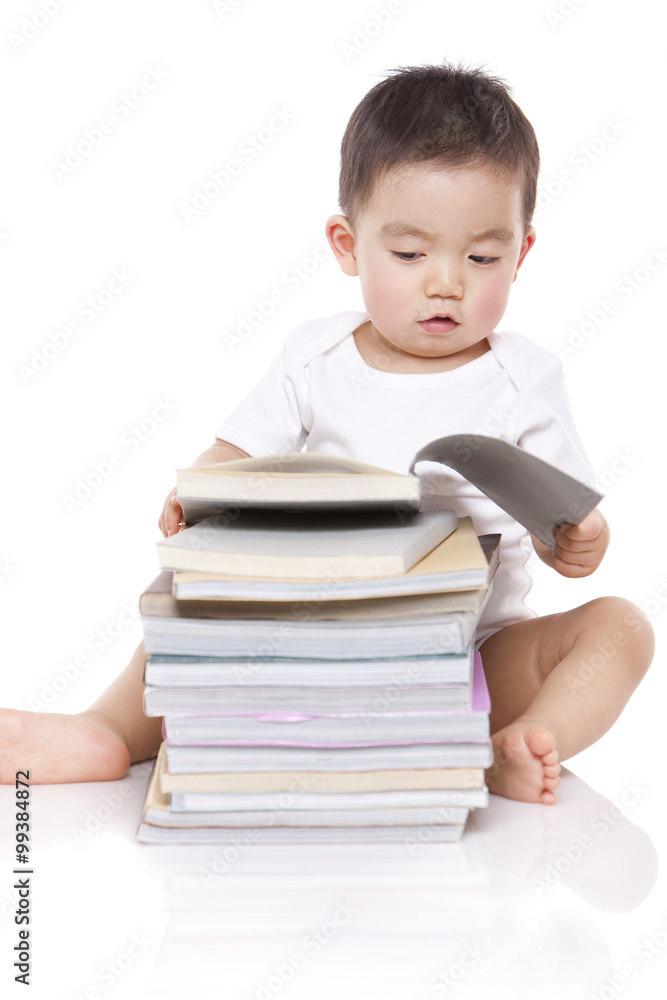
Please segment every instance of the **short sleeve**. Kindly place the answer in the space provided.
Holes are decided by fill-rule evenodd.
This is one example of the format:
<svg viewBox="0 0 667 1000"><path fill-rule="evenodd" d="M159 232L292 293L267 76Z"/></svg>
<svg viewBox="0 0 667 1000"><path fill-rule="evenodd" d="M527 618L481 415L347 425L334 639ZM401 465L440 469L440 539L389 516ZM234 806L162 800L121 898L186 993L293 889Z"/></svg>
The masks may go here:
<svg viewBox="0 0 667 1000"><path fill-rule="evenodd" d="M550 360L538 374L533 374L528 384L519 395L519 402L516 443L527 451L543 459L589 486L593 486L594 474L573 419L570 401L566 390L562 365L551 355Z"/></svg>
<svg viewBox="0 0 667 1000"><path fill-rule="evenodd" d="M246 398L216 430L217 437L237 446L252 456L276 454L302 450L307 436L302 417L306 407L308 383L306 371L296 357L291 337L288 337L280 352L266 373Z"/></svg>

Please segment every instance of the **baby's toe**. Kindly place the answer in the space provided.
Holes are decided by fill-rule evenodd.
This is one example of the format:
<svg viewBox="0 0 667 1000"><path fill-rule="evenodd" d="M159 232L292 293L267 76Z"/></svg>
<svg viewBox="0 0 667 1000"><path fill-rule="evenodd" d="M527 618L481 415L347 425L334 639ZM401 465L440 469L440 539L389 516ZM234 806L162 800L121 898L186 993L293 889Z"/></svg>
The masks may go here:
<svg viewBox="0 0 667 1000"><path fill-rule="evenodd" d="M555 751L555 739L552 733L538 726L531 726L525 730L524 736L525 742L529 749L534 755L542 758L544 763L554 763L557 761L545 761L544 758L547 757Z"/></svg>

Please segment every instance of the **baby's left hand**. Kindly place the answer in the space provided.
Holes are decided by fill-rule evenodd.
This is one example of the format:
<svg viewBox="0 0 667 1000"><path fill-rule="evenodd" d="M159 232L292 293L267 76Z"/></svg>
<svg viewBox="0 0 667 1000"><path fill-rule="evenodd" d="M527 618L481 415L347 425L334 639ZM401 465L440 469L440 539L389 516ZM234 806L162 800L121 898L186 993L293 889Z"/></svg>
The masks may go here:
<svg viewBox="0 0 667 1000"><path fill-rule="evenodd" d="M575 578L590 575L599 565L608 547L610 535L609 528L605 518L598 510L593 510L579 525L565 524L554 530L555 546L553 552L533 537L533 542L537 553L546 564L551 566L563 576Z"/></svg>

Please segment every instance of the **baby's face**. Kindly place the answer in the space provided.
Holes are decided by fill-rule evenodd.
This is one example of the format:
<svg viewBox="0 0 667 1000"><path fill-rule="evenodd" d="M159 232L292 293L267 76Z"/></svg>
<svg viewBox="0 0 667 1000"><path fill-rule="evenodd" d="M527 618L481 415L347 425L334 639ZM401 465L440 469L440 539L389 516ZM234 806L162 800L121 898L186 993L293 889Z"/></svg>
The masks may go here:
<svg viewBox="0 0 667 1000"><path fill-rule="evenodd" d="M371 335L383 349L392 344L395 356L409 355L442 360L442 370L460 366L489 350L486 338L501 320L520 264L535 238L532 228L524 235L520 183L485 167L445 168L430 164L415 164L398 167L377 182L369 203L357 219L352 252L372 330Z"/></svg>

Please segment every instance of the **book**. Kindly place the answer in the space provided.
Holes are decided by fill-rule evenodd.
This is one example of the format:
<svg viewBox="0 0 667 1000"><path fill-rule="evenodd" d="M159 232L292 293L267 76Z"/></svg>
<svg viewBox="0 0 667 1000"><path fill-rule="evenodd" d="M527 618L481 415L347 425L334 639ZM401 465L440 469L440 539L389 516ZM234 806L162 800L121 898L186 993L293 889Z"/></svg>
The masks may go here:
<svg viewBox="0 0 667 1000"><path fill-rule="evenodd" d="M454 434L434 440L418 451L405 475L335 456L304 452L255 457L177 471L177 494L186 523L190 524L217 511L275 507L296 509L370 507L391 504L395 509L418 510L421 503L421 482L415 472L416 465L425 460L450 467L483 492L547 546L554 548L553 528L565 522L577 524L601 501L602 494L527 451L500 439L478 434Z"/></svg>
<svg viewBox="0 0 667 1000"><path fill-rule="evenodd" d="M271 810L288 800L284 808L305 809L342 810L365 808L415 806L430 807L464 806L470 808L486 807L488 803L488 789L484 787L477 789L419 789L366 792L313 792L306 789L291 793L291 798L284 794L257 792L168 792L170 810L177 812L181 811L208 812L258 810Z"/></svg>
<svg viewBox="0 0 667 1000"><path fill-rule="evenodd" d="M164 721L163 735L169 746L269 746L337 748L488 739L490 701L480 656L477 652L474 658L471 705L469 710L440 711L430 708L416 712L406 707L406 699L409 689L399 690L388 711L353 711L347 704L343 712L310 714L290 709L279 711L277 706L248 713L230 713L228 706L215 715L194 715L170 714Z"/></svg>
<svg viewBox="0 0 667 1000"><path fill-rule="evenodd" d="M367 839L393 842L426 825L435 832L430 841L459 840L470 809L462 806L395 806L341 810L293 810L279 809L236 812L173 813L169 808L169 799L161 784L161 773L164 766L164 754L159 752L151 773L137 833L138 841L145 843L233 843L239 831L252 827L255 836L267 843L286 841L295 842L325 842L329 837L338 842L362 842Z"/></svg>
<svg viewBox="0 0 667 1000"><path fill-rule="evenodd" d="M319 508L358 509L369 504L374 510L399 505L407 509L419 510L421 495L421 485L418 479L344 457L308 452L292 452L275 455L254 457L177 470L177 494L187 525L237 505L270 508L288 503L293 510Z"/></svg>
<svg viewBox="0 0 667 1000"><path fill-rule="evenodd" d="M379 770L370 768L350 772L293 770L254 772L171 772L169 762L165 759L160 776L160 786L163 792L254 792L271 793L307 789L311 792L334 793L352 793L426 789L479 790L484 788L484 767L415 768L411 769L391 768Z"/></svg>
<svg viewBox="0 0 667 1000"><path fill-rule="evenodd" d="M447 804L436 804L425 796L426 802L421 805L370 806L341 809L335 805L329 808L311 807L298 809L286 808L275 804L269 809L222 810L215 812L209 810L199 811L175 811L170 808L169 796L160 790L158 772L143 820L147 823L175 828L208 827L233 828L285 826L290 827L316 827L421 826L433 821L434 813L438 816L440 823L463 824L467 818L469 810L466 806Z"/></svg>
<svg viewBox="0 0 667 1000"><path fill-rule="evenodd" d="M482 588L448 591L438 591L364 599L340 597L340 591L321 592L318 599L307 601L228 599L209 598L185 600L173 598L171 591L171 577L169 571L163 571L141 595L139 605L143 617L202 619L223 621L258 620L308 620L317 621L332 620L361 621L390 619L469 611L478 612L487 596Z"/></svg>
<svg viewBox="0 0 667 1000"><path fill-rule="evenodd" d="M445 708L467 707L469 701L467 684L471 673L471 649L460 655L423 656L406 659L392 658L359 660L291 659L280 657L262 657L239 659L216 657L150 655L147 659L143 678L150 700L170 707L147 714L162 715L166 711L179 711L179 706L188 711L198 712L226 705L237 707L237 702L230 702L230 697L244 703L255 695L254 689L263 689L266 699L272 699L276 688L304 689L313 700L330 700L333 705L340 695L341 704L347 704L346 699L356 699L370 706L386 687L442 687ZM244 688L253 688L247 695Z"/></svg>
<svg viewBox="0 0 667 1000"><path fill-rule="evenodd" d="M405 573L398 576L351 580L332 576L312 581L290 580L269 580L207 573L173 572L172 595L176 600L221 600L240 599L251 600L320 601L324 599L360 599L473 589L487 585L498 565L500 534L476 535L471 517L458 518L458 527ZM152 610L147 598L141 610L148 614L165 612Z"/></svg>
<svg viewBox="0 0 667 1000"><path fill-rule="evenodd" d="M272 578L320 579L324 576L360 577L393 576L404 573L456 529L458 521L454 511L448 510L402 513L374 512L355 512L267 511L247 509L240 511L234 519L223 513L208 518L158 542L157 546L160 563L166 569L203 571Z"/></svg>
<svg viewBox="0 0 667 1000"><path fill-rule="evenodd" d="M373 687L320 687L275 685L270 687L237 688L171 688L145 687L143 698L143 709L148 718L187 713L206 715L219 711L250 713L258 711L298 711L315 715L323 715L346 711L360 713L378 711L377 705L391 706L399 702L403 710L416 712L447 711L467 706L471 696L467 687L444 684L436 685L415 685L408 681ZM452 695L452 687L457 694Z"/></svg>
<svg viewBox="0 0 667 1000"><path fill-rule="evenodd" d="M252 747L256 746L330 748L399 745L421 743L439 743L451 741L477 740L488 736L488 712L406 711L386 713L366 712L310 715L288 712L249 716L180 716L171 714L165 720L163 735L170 746L197 746Z"/></svg>
<svg viewBox="0 0 667 1000"><path fill-rule="evenodd" d="M331 772L337 771L450 768L455 767L488 767L494 762L490 739L476 742L420 743L328 749L303 747L221 746L194 747L190 746L166 746L170 773L215 772L283 771L291 769Z"/></svg>
<svg viewBox="0 0 667 1000"><path fill-rule="evenodd" d="M225 620L146 616L142 618L145 651L150 654L217 656L224 650L229 657L255 657L272 653L290 658L347 660L395 657L405 658L433 654L460 654L466 651L473 637L478 618L475 612L467 611L406 617L357 620L336 619L336 614L328 607L319 617L326 615L329 620L295 620L290 618Z"/></svg>

